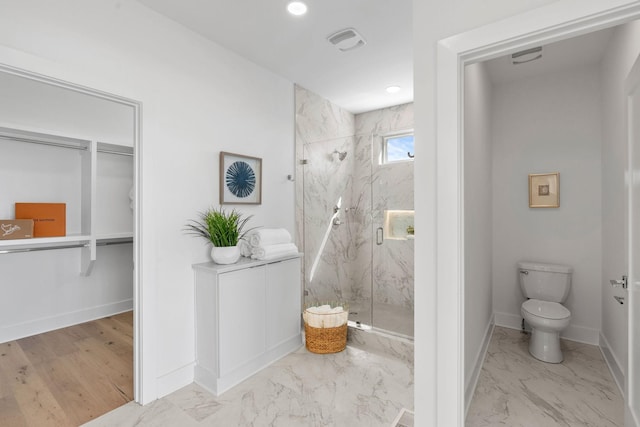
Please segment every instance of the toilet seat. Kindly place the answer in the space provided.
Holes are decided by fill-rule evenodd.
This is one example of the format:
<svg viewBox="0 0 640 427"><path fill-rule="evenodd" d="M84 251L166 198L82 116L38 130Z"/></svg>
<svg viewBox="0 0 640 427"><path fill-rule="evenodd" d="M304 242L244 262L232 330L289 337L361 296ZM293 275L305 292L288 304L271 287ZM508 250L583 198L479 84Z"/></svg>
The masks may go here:
<svg viewBox="0 0 640 427"><path fill-rule="evenodd" d="M569 318L571 314L569 310L561 304L554 302L544 301L533 299L529 299L522 304L522 309L530 315L552 320L561 320Z"/></svg>

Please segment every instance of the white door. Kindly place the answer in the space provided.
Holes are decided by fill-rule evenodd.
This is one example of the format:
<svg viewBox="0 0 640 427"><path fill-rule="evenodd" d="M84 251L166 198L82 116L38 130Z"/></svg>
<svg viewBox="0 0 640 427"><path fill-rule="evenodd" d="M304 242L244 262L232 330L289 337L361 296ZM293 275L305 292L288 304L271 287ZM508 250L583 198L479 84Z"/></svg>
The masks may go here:
<svg viewBox="0 0 640 427"><path fill-rule="evenodd" d="M628 179L629 187L628 196L629 200L628 223L629 236L628 263L629 268L628 285L629 312L628 319L629 347L627 377L627 411L625 423L626 427L640 427L640 56L636 61L628 80L628 125L629 135L628 142L629 164Z"/></svg>

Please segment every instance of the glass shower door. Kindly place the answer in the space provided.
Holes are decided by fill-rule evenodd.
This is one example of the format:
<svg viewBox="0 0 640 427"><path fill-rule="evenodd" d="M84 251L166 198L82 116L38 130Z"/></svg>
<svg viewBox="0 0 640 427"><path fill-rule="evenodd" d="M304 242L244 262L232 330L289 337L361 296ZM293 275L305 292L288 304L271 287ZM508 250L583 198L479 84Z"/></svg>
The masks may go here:
<svg viewBox="0 0 640 427"><path fill-rule="evenodd" d="M372 206L373 236L374 243L372 257L372 327L405 337L413 337L414 281L414 208L413 201L414 191L413 162L409 152L404 151L404 156L393 157L390 153L385 153L386 145L392 143L388 140L398 135L372 135L371 142L373 155L372 164L373 169L371 190ZM406 131L400 136L407 137ZM412 132L410 137L413 142Z"/></svg>
<svg viewBox="0 0 640 427"><path fill-rule="evenodd" d="M361 166L356 153L355 137L323 140L305 144L303 151L303 215L305 303L326 302L347 302L350 309L350 320L367 325L371 325L371 286L370 209L361 195L363 180L368 193L370 172L363 179ZM371 170L368 161L365 168Z"/></svg>

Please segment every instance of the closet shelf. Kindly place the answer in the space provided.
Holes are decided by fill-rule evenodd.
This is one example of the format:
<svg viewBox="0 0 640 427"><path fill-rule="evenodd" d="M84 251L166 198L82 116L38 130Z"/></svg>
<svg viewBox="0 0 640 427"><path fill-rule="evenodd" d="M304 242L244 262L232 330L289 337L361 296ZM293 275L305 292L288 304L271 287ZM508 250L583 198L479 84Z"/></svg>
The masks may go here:
<svg viewBox="0 0 640 427"><path fill-rule="evenodd" d="M134 153L133 147L101 142L93 139L65 136L54 133L44 133L40 130L4 126L0 122L0 142L17 143L24 143L76 150L80 153L77 166L78 180L77 192L71 193L72 200L80 207L80 214L79 224L74 224L73 228L81 233L59 237L7 240L0 240L0 254L76 248L80 249L81 258L80 273L85 276L90 275L97 257L97 247L118 244L133 243L133 231L108 233L98 232L99 227L97 219L98 201L97 193L105 189L104 184L100 188L98 181L106 176L112 170L107 166L103 167L100 177L97 172L100 166L115 164L112 155L132 157ZM3 203L13 203L13 200L2 200ZM122 196L117 200L128 200ZM9 147L19 147L19 145L9 145Z"/></svg>
<svg viewBox="0 0 640 427"><path fill-rule="evenodd" d="M8 253L4 250L14 249L35 248L45 248L53 246L72 245L72 244L87 243L91 241L91 236L87 235L66 235L68 236L56 237L36 238L26 239L4 240L0 240L0 253Z"/></svg>

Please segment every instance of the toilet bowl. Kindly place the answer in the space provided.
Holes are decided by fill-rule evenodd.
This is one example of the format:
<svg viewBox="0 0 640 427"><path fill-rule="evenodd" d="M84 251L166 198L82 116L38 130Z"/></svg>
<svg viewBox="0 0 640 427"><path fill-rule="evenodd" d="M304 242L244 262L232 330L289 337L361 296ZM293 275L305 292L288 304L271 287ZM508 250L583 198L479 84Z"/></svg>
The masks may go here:
<svg viewBox="0 0 640 427"><path fill-rule="evenodd" d="M522 316L532 329L529 347L530 354L539 360L550 363L559 363L563 361L563 355L561 351L559 335L570 323L571 315L570 311L559 303L530 299L522 303L521 310Z"/></svg>
<svg viewBox="0 0 640 427"><path fill-rule="evenodd" d="M532 329L529 347L529 351L532 356L542 361L552 363L559 363L563 361L563 357L560 347L560 333L570 324L571 314L569 310L561 304L567 299L571 285L571 276L573 269L569 266L554 264L527 262L518 262L521 289L524 296L528 299L521 304L521 314L525 321Z"/></svg>

